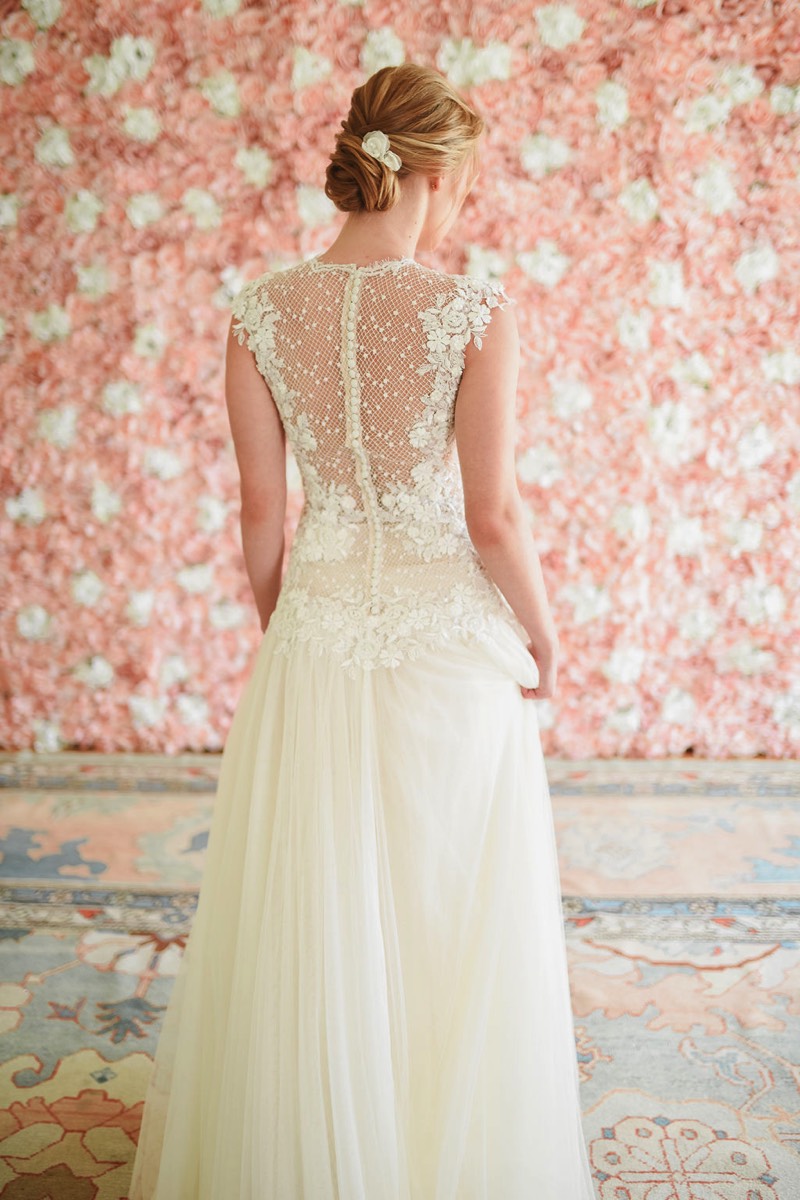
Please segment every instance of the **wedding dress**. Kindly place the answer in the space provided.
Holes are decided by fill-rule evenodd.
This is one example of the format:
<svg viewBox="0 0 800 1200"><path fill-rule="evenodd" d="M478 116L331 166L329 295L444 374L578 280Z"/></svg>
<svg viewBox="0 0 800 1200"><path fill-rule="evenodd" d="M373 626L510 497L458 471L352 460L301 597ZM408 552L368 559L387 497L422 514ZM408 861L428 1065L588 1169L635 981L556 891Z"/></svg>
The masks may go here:
<svg viewBox="0 0 800 1200"><path fill-rule="evenodd" d="M583 1133L554 829L534 700L523 698L519 685L536 686L538 675L524 630L486 571L468 536L454 434L454 408L468 341L489 337L493 307L512 302L501 286L466 275L449 275L405 257L358 266L313 258L247 283L236 298L234 333L250 347L273 396L300 471L305 498L279 598L255 656L223 750L198 905L161 1028L137 1148L129 1200L594 1200Z"/></svg>

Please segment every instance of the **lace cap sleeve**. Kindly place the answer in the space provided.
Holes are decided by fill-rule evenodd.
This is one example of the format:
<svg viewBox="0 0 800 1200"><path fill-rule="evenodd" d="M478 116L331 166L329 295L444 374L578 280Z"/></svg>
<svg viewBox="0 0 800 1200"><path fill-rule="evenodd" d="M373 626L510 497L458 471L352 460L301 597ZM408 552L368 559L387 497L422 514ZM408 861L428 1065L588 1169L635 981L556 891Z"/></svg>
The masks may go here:
<svg viewBox="0 0 800 1200"><path fill-rule="evenodd" d="M236 320L232 328L234 334L241 346L247 338L247 344L250 349L254 349L253 340L260 325L258 306L257 287L262 280L258 279L245 283L235 297L231 309L232 315Z"/></svg>
<svg viewBox="0 0 800 1200"><path fill-rule="evenodd" d="M490 323L493 309L497 307L503 308L508 304L515 304L516 300L508 294L503 284L473 276L465 276L469 289L468 296L470 333L476 347L481 350L483 337Z"/></svg>
<svg viewBox="0 0 800 1200"><path fill-rule="evenodd" d="M258 368L268 384L272 386L275 355L276 327L280 319L280 313L274 303L269 281L271 277L269 273L243 285L230 307L234 320L231 328L240 345L245 344L253 354Z"/></svg>

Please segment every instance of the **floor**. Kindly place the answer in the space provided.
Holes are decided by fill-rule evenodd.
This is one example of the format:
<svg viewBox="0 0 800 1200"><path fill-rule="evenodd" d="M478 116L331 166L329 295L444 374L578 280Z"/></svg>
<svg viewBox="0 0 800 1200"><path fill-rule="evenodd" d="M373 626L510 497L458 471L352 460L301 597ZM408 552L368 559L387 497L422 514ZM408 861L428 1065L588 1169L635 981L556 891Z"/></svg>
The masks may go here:
<svg viewBox="0 0 800 1200"><path fill-rule="evenodd" d="M797 1200L800 1196L800 762L712 762L683 759L652 762L547 760L558 845L585 1130L599 1198L612 1200ZM194 913L219 762L218 755L156 755L0 753L0 1199L124 1200L158 1025Z"/></svg>

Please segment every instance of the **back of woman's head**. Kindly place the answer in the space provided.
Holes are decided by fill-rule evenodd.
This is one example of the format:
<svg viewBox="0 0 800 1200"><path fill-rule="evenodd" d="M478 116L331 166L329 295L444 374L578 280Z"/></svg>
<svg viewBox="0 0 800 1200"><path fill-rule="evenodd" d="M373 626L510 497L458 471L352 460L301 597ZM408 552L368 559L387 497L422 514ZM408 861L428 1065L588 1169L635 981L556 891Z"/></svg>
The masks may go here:
<svg viewBox="0 0 800 1200"><path fill-rule="evenodd" d="M326 170L325 193L340 211L387 211L400 199L401 179L411 173L430 176L455 172L470 166L476 173L478 141L485 128L484 120L436 69L412 63L380 68L362 85L353 92L349 113L335 139L335 149ZM391 149L402 161L397 172L361 147L365 134L377 130L387 135Z"/></svg>

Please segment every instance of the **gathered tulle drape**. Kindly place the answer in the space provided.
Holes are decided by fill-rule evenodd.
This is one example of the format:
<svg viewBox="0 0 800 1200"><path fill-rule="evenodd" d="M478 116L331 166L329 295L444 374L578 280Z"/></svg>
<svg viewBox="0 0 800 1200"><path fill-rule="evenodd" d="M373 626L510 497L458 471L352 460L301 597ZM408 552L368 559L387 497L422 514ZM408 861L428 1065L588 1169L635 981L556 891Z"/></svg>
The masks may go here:
<svg viewBox="0 0 800 1200"><path fill-rule="evenodd" d="M275 654L272 624L264 635L225 743L198 907L161 1030L139 1141L129 1200L591 1200L593 1193L583 1137L554 831L535 702L523 699L518 685L536 683L536 665L511 629L491 646L459 637L390 668L346 674L331 658L300 645L291 656Z"/></svg>

